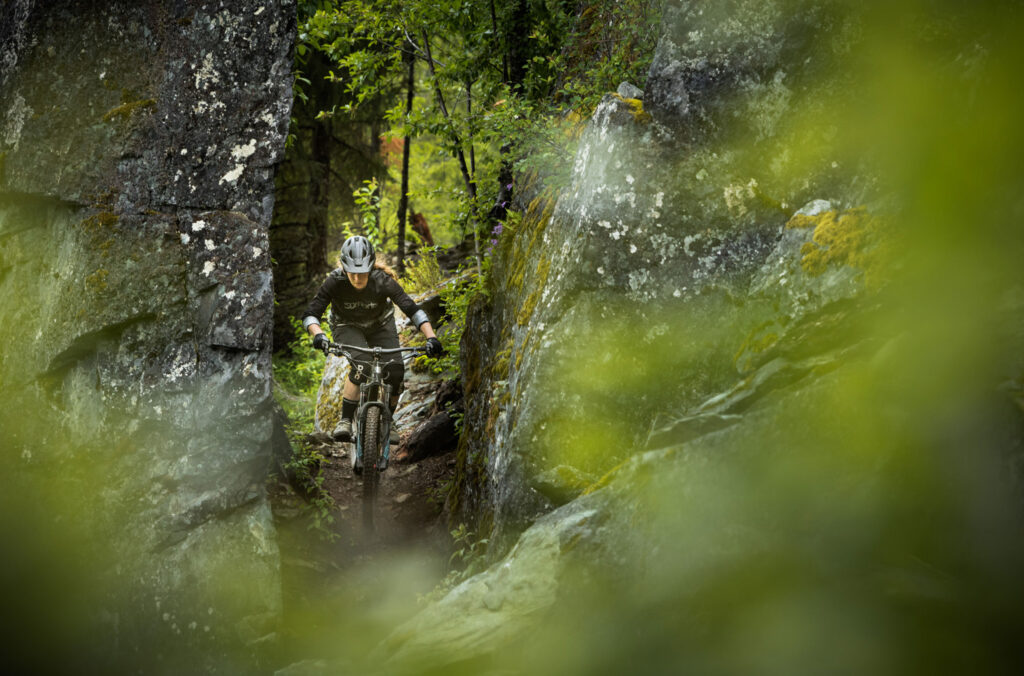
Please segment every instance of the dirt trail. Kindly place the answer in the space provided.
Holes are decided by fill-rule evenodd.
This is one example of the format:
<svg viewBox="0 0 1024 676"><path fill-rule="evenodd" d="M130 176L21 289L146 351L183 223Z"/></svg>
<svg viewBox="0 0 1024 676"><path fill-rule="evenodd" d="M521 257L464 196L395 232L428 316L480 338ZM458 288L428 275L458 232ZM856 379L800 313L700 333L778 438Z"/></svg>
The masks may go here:
<svg viewBox="0 0 1024 676"><path fill-rule="evenodd" d="M323 487L333 500L332 523L314 527L318 510L281 478L270 486L281 551L286 641L295 649L294 659L322 653L322 649L345 624L345 617L359 616L362 633L382 639L402 617L409 616L417 610L416 596L429 593L444 576L452 544L443 510L444 488L454 473L454 450L410 464L393 462L382 475L375 508L373 533L364 532L362 516L362 479L352 472L349 455L353 445L322 439L313 446L324 458ZM412 374L407 382L407 394L396 413L403 442L425 415L438 382L430 376ZM388 607L388 619L380 617L379 626L367 626L365 616L380 615L380 607Z"/></svg>
<svg viewBox="0 0 1024 676"><path fill-rule="evenodd" d="M454 453L426 459L418 463L404 464L393 462L380 478L379 490L374 511L374 533L370 536L362 532L363 508L363 496L362 477L353 473L350 466L351 444L331 444L325 455L330 452L329 463L324 469L324 484L338 507L338 535L374 548L393 546L404 547L413 544L430 545L434 529L440 527L444 533L444 524L440 522L443 484L451 474L454 463Z"/></svg>

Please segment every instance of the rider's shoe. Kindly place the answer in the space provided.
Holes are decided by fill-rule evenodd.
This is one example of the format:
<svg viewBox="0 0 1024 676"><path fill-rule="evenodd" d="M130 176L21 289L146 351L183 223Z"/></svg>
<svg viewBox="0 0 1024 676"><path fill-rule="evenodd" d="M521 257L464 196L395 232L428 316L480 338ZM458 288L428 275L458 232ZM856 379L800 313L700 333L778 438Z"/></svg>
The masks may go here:
<svg viewBox="0 0 1024 676"><path fill-rule="evenodd" d="M336 441L347 442L352 440L352 420L343 417L332 432L332 436Z"/></svg>

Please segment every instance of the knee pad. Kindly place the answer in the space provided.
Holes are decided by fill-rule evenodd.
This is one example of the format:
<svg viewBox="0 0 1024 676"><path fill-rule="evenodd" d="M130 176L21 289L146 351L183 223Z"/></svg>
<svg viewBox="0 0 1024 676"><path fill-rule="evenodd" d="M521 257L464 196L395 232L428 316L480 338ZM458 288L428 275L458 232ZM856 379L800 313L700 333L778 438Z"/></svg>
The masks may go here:
<svg viewBox="0 0 1024 676"><path fill-rule="evenodd" d="M355 385L359 385L365 382L368 378L365 368L361 371L354 365L350 365L348 376L348 380Z"/></svg>

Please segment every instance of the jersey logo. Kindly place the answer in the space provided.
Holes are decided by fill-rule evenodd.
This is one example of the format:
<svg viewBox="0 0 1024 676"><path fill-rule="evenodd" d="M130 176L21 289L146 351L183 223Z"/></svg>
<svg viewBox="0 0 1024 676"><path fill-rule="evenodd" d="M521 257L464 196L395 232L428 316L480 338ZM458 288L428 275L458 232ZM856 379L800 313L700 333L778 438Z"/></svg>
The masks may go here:
<svg viewBox="0 0 1024 676"><path fill-rule="evenodd" d="M348 310L363 309L375 309L380 304L375 302L365 301L360 302L346 302L342 304L344 309Z"/></svg>

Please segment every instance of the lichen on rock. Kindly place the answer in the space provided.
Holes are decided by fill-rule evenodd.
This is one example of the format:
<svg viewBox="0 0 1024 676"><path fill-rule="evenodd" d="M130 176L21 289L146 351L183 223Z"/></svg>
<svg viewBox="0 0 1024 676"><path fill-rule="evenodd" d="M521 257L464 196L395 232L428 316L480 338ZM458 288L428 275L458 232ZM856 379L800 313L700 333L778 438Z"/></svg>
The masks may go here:
<svg viewBox="0 0 1024 676"><path fill-rule="evenodd" d="M803 269L811 276L821 275L830 264L849 265L864 270L868 286L875 288L880 284L884 274L887 231L879 217L872 215L862 206L841 212L829 211L812 215L798 213L786 224L786 228L812 228L813 233L810 241L804 243L801 249Z"/></svg>
<svg viewBox="0 0 1024 676"><path fill-rule="evenodd" d="M39 505L53 499L49 521L70 519L95 537L81 558L107 563L91 586L111 591L90 610L88 650L76 656L78 667L101 671L142 670L190 672L239 668L239 622L266 636L281 608L278 552L263 483L271 456L270 330L273 305L267 234L273 200L273 167L283 151L291 101L291 54L296 8L289 0L219 3L50 3L16 0L0 12L0 156L0 220L3 339L11 348L0 360L3 387L3 440L25 439L25 457L37 461L3 469L41 487ZM232 183L218 181L240 164L245 168ZM212 103L202 118L193 113L200 100ZM199 71L206 75L201 91L191 87Z"/></svg>

